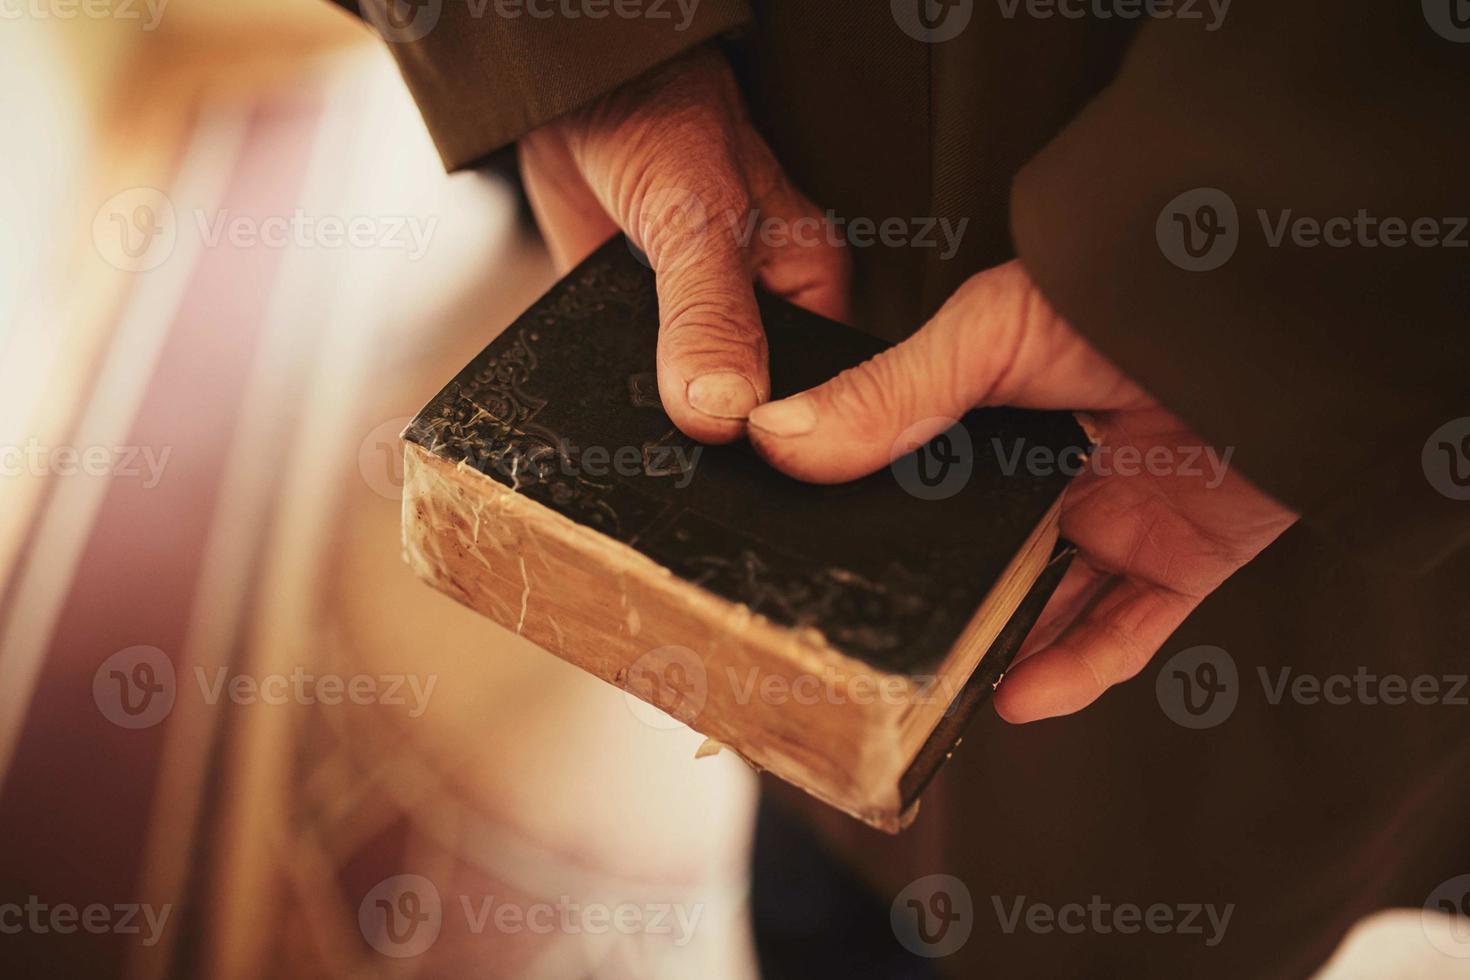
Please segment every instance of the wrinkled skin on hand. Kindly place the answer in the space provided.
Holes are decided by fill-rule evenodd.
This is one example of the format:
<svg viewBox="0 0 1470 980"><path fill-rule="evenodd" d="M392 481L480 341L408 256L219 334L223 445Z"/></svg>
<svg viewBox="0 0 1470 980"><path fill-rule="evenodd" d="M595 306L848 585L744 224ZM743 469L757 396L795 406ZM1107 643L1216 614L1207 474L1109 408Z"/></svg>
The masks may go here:
<svg viewBox="0 0 1470 980"><path fill-rule="evenodd" d="M785 224L820 218L822 213L790 184L762 137L752 126L731 71L719 53L702 48L525 137L520 146L522 171L530 200L557 265L564 272L620 229L644 252L657 274L660 315L657 374L664 407L679 429L704 442L721 443L741 437L749 411L770 396L767 350L754 295L754 284L832 319L846 320L849 271L846 250L827 244L769 243L775 236L747 234L752 218Z"/></svg>
<svg viewBox="0 0 1470 980"><path fill-rule="evenodd" d="M750 121L729 68L714 50L696 51L529 135L521 144L522 168L532 203L558 266L567 269L620 229L644 251L657 274L660 311L658 383L666 410L681 430L705 442L727 442L745 435L770 464L799 479L827 483L850 480L878 469L949 426L971 406L1000 405L1085 411L1095 420L1102 445L1164 454L1177 463L1205 442L1100 354L1049 306L1018 261L976 274L912 338L809 392L770 403L767 350L752 290L754 282L813 311L845 321L850 267L846 249L827 237L741 235L753 215L787 224L821 218L821 212L792 186ZM1079 555L995 698L1001 715L1016 723L1075 712L1143 668L1179 624L1205 597L1291 525L1297 516L1231 469L1221 474L1179 466L1124 473L1089 470L1072 483L1063 501L1060 532L1078 546Z"/></svg>

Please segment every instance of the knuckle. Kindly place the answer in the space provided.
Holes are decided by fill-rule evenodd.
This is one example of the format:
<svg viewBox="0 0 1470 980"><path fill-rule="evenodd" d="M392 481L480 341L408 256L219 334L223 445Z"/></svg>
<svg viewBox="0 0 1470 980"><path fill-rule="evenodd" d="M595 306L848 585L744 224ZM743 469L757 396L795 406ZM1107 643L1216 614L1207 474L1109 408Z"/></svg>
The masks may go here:
<svg viewBox="0 0 1470 980"><path fill-rule="evenodd" d="M702 298L683 305L671 313L660 339L660 345L667 356L678 361L713 358L728 360L732 355L753 364L763 362L767 354L767 345L763 332L729 316L724 311L730 308L729 304L718 299Z"/></svg>
<svg viewBox="0 0 1470 980"><path fill-rule="evenodd" d="M630 216L631 229L660 267L689 268L712 251L735 252L735 237L724 232L735 227L745 206L742 192L726 179L712 177L701 181L648 179L636 193Z"/></svg>
<svg viewBox="0 0 1470 980"><path fill-rule="evenodd" d="M993 281L991 277L995 270L988 270L971 276L963 282L943 305L943 310L951 312L963 312L982 307L993 293Z"/></svg>
<svg viewBox="0 0 1470 980"><path fill-rule="evenodd" d="M1135 638L1120 631L1111 631L1111 638L1117 646L1118 658L1111 684L1117 684L1135 677L1146 667L1152 657L1152 652L1140 644Z"/></svg>
<svg viewBox="0 0 1470 980"><path fill-rule="evenodd" d="M877 425L890 424L904 417L910 400L907 393L909 388L900 360L893 351L887 351L860 365L843 372L832 384L829 394L831 409L844 419Z"/></svg>

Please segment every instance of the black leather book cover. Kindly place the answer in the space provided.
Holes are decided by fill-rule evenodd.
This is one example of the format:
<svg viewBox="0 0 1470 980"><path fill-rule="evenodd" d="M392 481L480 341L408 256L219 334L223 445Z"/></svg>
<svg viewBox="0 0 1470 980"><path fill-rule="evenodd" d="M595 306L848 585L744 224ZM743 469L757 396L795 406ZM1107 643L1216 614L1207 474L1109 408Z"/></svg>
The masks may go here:
<svg viewBox="0 0 1470 980"><path fill-rule="evenodd" d="M658 317L653 274L620 237L607 243L520 317L431 401L404 433L406 439L451 462L462 462L569 518L623 542L690 582L786 627L818 629L832 646L885 672L921 674L935 670L1003 571L1062 492L1068 479L1061 466L1027 468L1027 452L1066 462L1087 447L1087 437L1069 413L995 409L972 410L955 429L912 458L846 485L816 486L790 479L769 467L744 443L702 447L679 432L660 408L654 373ZM768 337L774 397L807 389L883 349L883 342L765 295L760 304ZM976 672L994 680L1026 631L1018 621L1006 649Z"/></svg>

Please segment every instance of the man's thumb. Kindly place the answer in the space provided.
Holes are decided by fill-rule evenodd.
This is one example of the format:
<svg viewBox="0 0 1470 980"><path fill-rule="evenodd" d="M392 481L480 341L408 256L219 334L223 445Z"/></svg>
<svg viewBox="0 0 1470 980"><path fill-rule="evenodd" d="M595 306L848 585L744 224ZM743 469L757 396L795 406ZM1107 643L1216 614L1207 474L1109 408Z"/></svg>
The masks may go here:
<svg viewBox="0 0 1470 980"><path fill-rule="evenodd" d="M755 298L750 256L730 231L728 215L749 208L741 186L733 173L705 170L709 186L702 195L670 182L642 196L635 214L624 222L635 242L644 249L657 275L660 327L657 357L660 394L666 411L681 430L702 442L727 442L744 433L747 414L769 395L769 379L765 338Z"/></svg>
<svg viewBox="0 0 1470 980"><path fill-rule="evenodd" d="M817 483L841 483L877 470L949 428L975 401L976 395L958 367L950 338L931 323L906 341L806 392L757 407L749 417L749 438L758 451L774 466L796 478Z"/></svg>
<svg viewBox="0 0 1470 980"><path fill-rule="evenodd" d="M922 329L903 342L809 391L756 408L749 417L749 438L760 453L777 468L800 479L821 483L844 482L877 470L951 427L967 410L980 404L1023 403L1045 400L1053 393L1028 390L1027 376L1036 381L1045 371L1034 371L1032 361L1043 360L1056 318L1043 303L1034 302L1031 284L1016 262L973 276Z"/></svg>

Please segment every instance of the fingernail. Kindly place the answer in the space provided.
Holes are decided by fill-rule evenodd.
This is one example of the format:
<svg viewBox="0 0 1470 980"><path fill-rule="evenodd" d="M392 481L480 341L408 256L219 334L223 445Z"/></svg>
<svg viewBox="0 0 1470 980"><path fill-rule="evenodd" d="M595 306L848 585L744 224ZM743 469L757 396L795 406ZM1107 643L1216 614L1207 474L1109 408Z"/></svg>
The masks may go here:
<svg viewBox="0 0 1470 980"><path fill-rule="evenodd" d="M778 437L794 437L804 435L814 430L817 422L816 414L808 398L797 396L792 398L767 403L759 406L750 413L749 420L750 425Z"/></svg>
<svg viewBox="0 0 1470 980"><path fill-rule="evenodd" d="M745 420L760 400L751 382L735 372L714 372L696 377L690 382L686 391L686 399L691 407L705 415L720 419Z"/></svg>

